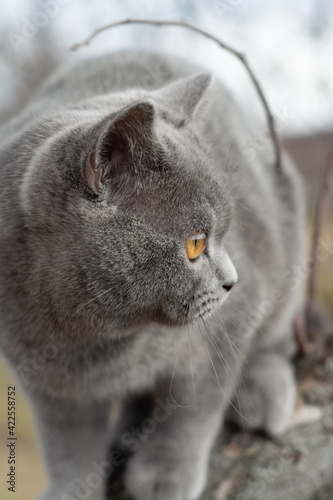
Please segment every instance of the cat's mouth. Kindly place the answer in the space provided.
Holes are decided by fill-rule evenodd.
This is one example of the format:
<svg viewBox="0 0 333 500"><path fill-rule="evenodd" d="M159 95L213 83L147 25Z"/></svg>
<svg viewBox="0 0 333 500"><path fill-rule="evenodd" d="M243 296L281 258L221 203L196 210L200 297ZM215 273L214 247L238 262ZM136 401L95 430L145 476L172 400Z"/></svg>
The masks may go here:
<svg viewBox="0 0 333 500"><path fill-rule="evenodd" d="M197 296L192 296L188 304L188 315L190 320L195 320L206 317L212 313L223 301L223 297L218 295L213 292L205 292L207 293L202 293Z"/></svg>
<svg viewBox="0 0 333 500"><path fill-rule="evenodd" d="M215 292L200 292L202 293L192 295L186 298L178 308L168 308L168 315L172 320L175 319L177 323L182 324L194 321L200 318L204 318L214 312L219 305L221 305L225 298L223 295L219 295ZM174 317L177 316L177 319Z"/></svg>
<svg viewBox="0 0 333 500"><path fill-rule="evenodd" d="M218 291L207 291L205 292L193 293L181 301L177 302L171 301L164 302L161 311L162 314L159 318L160 321L172 325L177 325L182 326L189 323L205 318L213 313L225 300L228 295L229 294Z"/></svg>

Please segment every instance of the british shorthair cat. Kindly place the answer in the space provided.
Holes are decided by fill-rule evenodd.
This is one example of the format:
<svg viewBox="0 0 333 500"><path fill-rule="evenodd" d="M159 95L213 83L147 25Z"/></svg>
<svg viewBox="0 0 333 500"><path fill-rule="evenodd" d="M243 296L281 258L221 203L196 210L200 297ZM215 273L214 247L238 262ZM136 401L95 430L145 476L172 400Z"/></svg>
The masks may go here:
<svg viewBox="0 0 333 500"><path fill-rule="evenodd" d="M226 415L247 428L261 428L274 437L285 430L293 410L295 391L293 370L290 358L293 353L293 319L300 302L300 287L291 272L303 256L304 213L301 181L289 159L283 154L284 173L277 171L270 148L249 158L242 145L250 133L235 103L220 83L197 68L174 57L153 53L122 52L78 62L54 74L24 109L1 129L0 204L0 337L3 354L19 376L33 405L49 474L49 482L43 500L105 499L108 476L122 466L126 490L136 500L197 500L204 491L211 448ZM164 81L146 88L147 67L160 66ZM123 403L116 423L109 425L110 404L118 398Z"/></svg>

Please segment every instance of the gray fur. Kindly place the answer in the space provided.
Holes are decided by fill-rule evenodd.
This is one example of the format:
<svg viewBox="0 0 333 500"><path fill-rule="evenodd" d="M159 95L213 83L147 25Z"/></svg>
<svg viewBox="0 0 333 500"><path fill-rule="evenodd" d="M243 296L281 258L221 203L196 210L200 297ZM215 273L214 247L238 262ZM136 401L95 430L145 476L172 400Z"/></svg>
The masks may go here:
<svg viewBox="0 0 333 500"><path fill-rule="evenodd" d="M106 463L109 444L108 414L111 401L120 397L125 404L112 434L113 447L129 457L125 471L125 486L137 500L198 500L205 486L209 454L226 412L247 427L260 426L274 436L286 428L293 407L294 387L290 358L293 351L292 320L299 303L299 284L292 272L303 256L303 199L300 181L288 158L283 156L284 175L276 172L270 148L251 158L241 148L249 133L235 104L220 84L183 61L155 54L120 53L77 63L52 77L29 106L1 130L0 211L0 336L3 353L23 382L35 410L51 480L43 500L77 499L83 483L88 490L85 499L102 500L109 471L102 473L100 463L117 468L122 460ZM204 230L208 235L208 251L192 262L186 257L185 239ZM102 169L101 183L95 190L86 179L87 161L95 150L96 165ZM165 79L146 91L147 68L158 65ZM223 288L238 280L230 293ZM142 432L134 437L133 424Z"/></svg>

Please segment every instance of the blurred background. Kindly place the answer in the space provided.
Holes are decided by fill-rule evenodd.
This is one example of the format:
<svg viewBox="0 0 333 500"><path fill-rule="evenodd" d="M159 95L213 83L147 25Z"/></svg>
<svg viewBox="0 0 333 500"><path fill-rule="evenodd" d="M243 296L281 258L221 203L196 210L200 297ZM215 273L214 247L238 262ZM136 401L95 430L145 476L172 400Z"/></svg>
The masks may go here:
<svg viewBox="0 0 333 500"><path fill-rule="evenodd" d="M333 2L329 0L232 0L172 0L161 2L150 0L100 0L93 2L74 0L13 0L0 3L0 41L0 124L21 109L46 76L61 63L100 53L126 48L143 48L166 51L196 62L218 76L231 91L250 120L257 124L258 135L249 138L249 146L259 150L263 145L261 132L265 126L265 117L255 92L242 66L234 57L198 35L181 28L169 27L132 26L120 27L104 33L95 39L89 47L84 47L75 53L68 50L72 45L83 40L97 27L129 17L186 20L208 30L246 55L265 91L284 143L304 177L307 191L309 230L311 235L314 208L329 150L333 148ZM17 387L18 470L16 500L35 500L43 487L45 478L32 416L22 389ZM2 361L0 368L1 381L0 394L0 426L1 436L0 459L0 497L5 500L14 496L8 492L3 471L7 470L7 453L5 444L7 421L6 410L7 386L17 383ZM321 265L319 272L318 295L333 311L333 253ZM333 240L333 203L323 231L323 239ZM149 68L151 79L159 79L158 68Z"/></svg>

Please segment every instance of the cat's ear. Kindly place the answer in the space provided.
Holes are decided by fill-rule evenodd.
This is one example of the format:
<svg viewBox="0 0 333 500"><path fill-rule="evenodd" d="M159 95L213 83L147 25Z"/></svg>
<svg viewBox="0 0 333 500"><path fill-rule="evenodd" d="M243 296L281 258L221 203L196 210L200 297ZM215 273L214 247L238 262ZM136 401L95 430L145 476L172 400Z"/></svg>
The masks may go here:
<svg viewBox="0 0 333 500"><path fill-rule="evenodd" d="M184 118L192 118L195 114L212 80L212 75L208 74L198 74L193 76L176 81L155 91L159 100L169 108L167 109L173 109L177 115L180 113Z"/></svg>
<svg viewBox="0 0 333 500"><path fill-rule="evenodd" d="M94 149L91 153L86 165L86 170L85 174L87 183L94 192L98 193L102 191L104 182L108 179L115 181L120 178L140 173L141 162L139 161L143 148L150 144L152 139L155 115L155 110L153 104L148 102L140 102L129 106L121 111L115 118L108 120L99 136Z"/></svg>

